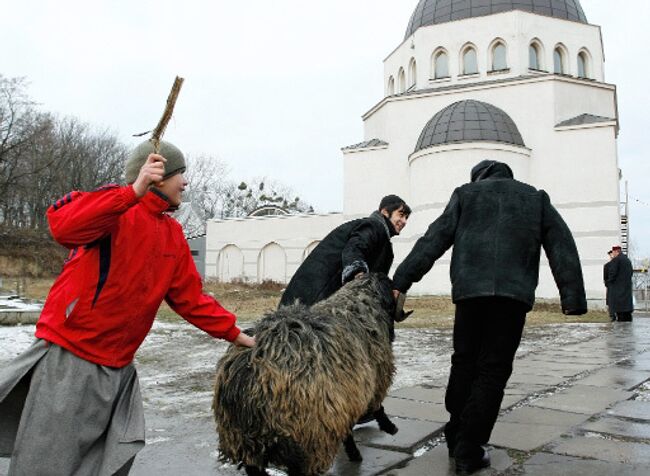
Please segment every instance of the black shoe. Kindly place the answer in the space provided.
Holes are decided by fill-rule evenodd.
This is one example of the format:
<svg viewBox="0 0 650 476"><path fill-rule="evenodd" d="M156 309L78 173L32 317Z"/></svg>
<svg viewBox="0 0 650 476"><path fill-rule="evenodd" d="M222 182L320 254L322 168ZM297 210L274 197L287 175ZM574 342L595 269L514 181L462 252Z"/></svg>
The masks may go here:
<svg viewBox="0 0 650 476"><path fill-rule="evenodd" d="M488 453L485 449L483 455L480 459L470 459L456 458L456 475L469 475L474 473L479 470L489 467L491 463L490 458Z"/></svg>

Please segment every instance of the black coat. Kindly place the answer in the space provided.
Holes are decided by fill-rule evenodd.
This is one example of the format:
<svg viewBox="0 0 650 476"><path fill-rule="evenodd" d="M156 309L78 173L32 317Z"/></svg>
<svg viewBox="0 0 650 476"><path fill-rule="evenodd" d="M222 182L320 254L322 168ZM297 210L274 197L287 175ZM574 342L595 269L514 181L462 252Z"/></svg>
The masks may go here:
<svg viewBox="0 0 650 476"><path fill-rule="evenodd" d="M570 231L545 192L513 179L511 169L505 164L487 161L493 165L472 175L475 181L455 189L442 215L431 224L423 237L418 240L409 254L396 271L393 282L397 290L405 292L428 272L439 257L453 245L451 267L452 297L454 302L477 297L496 296L507 297L524 303L532 308L539 275L540 249L544 248L560 293L563 310L578 313L586 312L587 306L581 266L576 246Z"/></svg>
<svg viewBox="0 0 650 476"><path fill-rule="evenodd" d="M609 270L608 272L611 263L610 259L603 267L603 278L606 289L606 303L609 307L609 293L608 276Z"/></svg>
<svg viewBox="0 0 650 476"><path fill-rule="evenodd" d="M390 237L394 234L394 229L388 220L378 212L374 212L369 217L355 220L340 225L327 235L308 256L293 276L281 298L280 305L289 305L298 300L303 304L309 306L328 297L342 287L343 283L348 281L360 272L381 272L388 274L394 258Z"/></svg>
<svg viewBox="0 0 650 476"><path fill-rule="evenodd" d="M633 268L631 262L625 254L620 254L608 263L607 272L608 303L611 311L616 313L631 312L634 310L632 294L632 284Z"/></svg>

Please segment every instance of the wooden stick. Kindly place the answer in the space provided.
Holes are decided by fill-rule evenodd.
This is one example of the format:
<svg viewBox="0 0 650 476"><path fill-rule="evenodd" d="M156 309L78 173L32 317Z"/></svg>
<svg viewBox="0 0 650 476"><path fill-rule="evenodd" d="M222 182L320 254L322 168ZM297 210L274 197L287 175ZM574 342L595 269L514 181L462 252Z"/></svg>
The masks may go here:
<svg viewBox="0 0 650 476"><path fill-rule="evenodd" d="M154 146L154 152L158 154L160 142L164 134L166 128L172 116L175 105L177 99L184 81L184 78L176 76L169 95L166 104L163 114L158 124L152 134L151 140Z"/></svg>

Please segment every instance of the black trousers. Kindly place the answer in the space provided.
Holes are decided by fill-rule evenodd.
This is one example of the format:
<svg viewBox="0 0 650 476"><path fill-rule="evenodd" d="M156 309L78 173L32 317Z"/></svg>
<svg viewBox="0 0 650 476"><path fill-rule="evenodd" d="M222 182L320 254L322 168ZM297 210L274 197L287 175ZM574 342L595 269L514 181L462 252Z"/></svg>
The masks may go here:
<svg viewBox="0 0 650 476"><path fill-rule="evenodd" d="M633 320L632 313L633 312L617 312L616 315L616 320L622 322L629 322Z"/></svg>
<svg viewBox="0 0 650 476"><path fill-rule="evenodd" d="M455 457L467 459L480 458L483 453L481 446L488 442L499 412L506 384L512 372L512 363L521 339L526 314L530 307L525 304L508 298L498 297L468 299L457 302L453 335L454 352L451 359L451 371L445 398L446 409L450 414L450 419L445 428L445 433L450 451Z"/></svg>

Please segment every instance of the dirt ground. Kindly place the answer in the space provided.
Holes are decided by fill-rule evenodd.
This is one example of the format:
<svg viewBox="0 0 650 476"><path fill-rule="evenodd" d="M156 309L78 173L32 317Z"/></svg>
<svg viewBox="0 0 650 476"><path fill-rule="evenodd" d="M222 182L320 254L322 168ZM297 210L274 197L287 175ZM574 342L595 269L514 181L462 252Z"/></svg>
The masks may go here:
<svg viewBox="0 0 650 476"><path fill-rule="evenodd" d="M240 321L253 321L276 308L283 290L283 284L271 282L256 284L230 284L208 281L204 285L205 291L216 297L223 306L237 315ZM449 296L426 296L422 297L408 297L404 308L415 311L405 322L398 324L398 328L438 328L443 329L453 327L454 306ZM608 323L609 319L606 311L592 310L584 316L564 316L561 312L559 304L551 302L538 302L527 318L527 326L540 326L552 324L575 323ZM49 279L37 278L13 278L4 280L0 290L6 292L20 290L19 294L29 299L44 300L53 282L53 278ZM179 318L164 302L157 317L166 322L173 322Z"/></svg>

